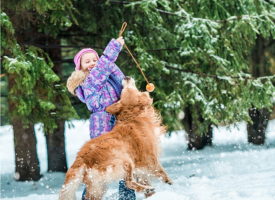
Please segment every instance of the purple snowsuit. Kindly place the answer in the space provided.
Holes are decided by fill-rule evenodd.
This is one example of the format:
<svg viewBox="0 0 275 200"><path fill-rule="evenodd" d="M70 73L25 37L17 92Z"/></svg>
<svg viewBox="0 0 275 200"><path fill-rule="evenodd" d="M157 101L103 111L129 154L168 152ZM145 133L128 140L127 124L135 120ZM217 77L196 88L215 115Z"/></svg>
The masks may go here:
<svg viewBox="0 0 275 200"><path fill-rule="evenodd" d="M96 66L92 69L87 77L79 87L75 91L78 98L87 105L88 108L92 113L89 120L90 122L89 131L90 129L90 139L95 138L99 136L112 130L114 124L110 119L115 117L105 111L107 106L111 105L119 100L122 89L122 81L125 76L116 64L114 63L117 59L118 55L122 48L122 44L116 40L112 39L104 50L103 54L97 62Z"/></svg>

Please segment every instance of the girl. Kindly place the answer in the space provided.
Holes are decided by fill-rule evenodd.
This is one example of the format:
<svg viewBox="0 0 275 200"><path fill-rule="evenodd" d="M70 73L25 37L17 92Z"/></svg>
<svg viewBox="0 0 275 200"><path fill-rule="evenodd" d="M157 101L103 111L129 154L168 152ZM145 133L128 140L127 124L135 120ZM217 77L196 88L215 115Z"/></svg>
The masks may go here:
<svg viewBox="0 0 275 200"><path fill-rule="evenodd" d="M121 50L124 43L123 37L122 36L117 39L112 39L104 50L103 55L99 58L98 54L91 48L83 49L77 53L74 59L75 66L75 70L69 78L67 82L67 87L70 92L75 95L84 103L86 103L87 107L92 113L89 120L90 122L89 128L90 132L90 138L92 139L97 137L112 130L116 120L114 116L105 111L106 107L115 103L119 100L122 89L122 81L125 76L115 63L119 53ZM136 200L135 191L126 187L125 181L119 181L119 200ZM85 199L85 188L81 199Z"/></svg>

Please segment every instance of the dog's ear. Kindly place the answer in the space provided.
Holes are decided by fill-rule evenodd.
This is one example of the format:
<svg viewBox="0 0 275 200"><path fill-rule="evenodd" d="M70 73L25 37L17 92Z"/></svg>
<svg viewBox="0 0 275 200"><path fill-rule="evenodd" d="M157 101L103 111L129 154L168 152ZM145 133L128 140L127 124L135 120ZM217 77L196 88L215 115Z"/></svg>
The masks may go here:
<svg viewBox="0 0 275 200"><path fill-rule="evenodd" d="M106 111L114 115L115 115L120 112L120 111L122 107L121 103L120 102L119 100L118 102L111 105L106 108Z"/></svg>
<svg viewBox="0 0 275 200"><path fill-rule="evenodd" d="M151 99L149 93L150 92L142 92L140 96L139 95L139 100L140 104L145 105L152 105L153 101L152 97Z"/></svg>

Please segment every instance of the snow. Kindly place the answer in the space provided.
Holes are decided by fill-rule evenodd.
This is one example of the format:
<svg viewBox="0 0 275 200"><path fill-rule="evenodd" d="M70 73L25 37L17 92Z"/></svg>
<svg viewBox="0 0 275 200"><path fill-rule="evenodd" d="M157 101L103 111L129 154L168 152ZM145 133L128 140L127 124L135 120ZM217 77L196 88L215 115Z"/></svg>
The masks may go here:
<svg viewBox="0 0 275 200"><path fill-rule="evenodd" d="M214 128L213 144L212 148L208 146L202 150L198 151L188 151L184 133L184 131L178 131L173 133L171 137L161 137L163 152L160 160L170 176L175 180L172 186L164 184L161 181L157 180L152 183L156 190L156 194L148 198L148 200L165 200L169 199L182 200L275 200L275 194L275 120L271 120L268 125L266 135L266 141L264 145L258 146L247 143L246 123L238 123L238 127L230 127L230 131L225 127ZM11 126L4 126L0 127L0 144L1 178L0 199L29 200L43 199L51 200L58 199L58 193L63 184L65 173L47 173L47 159L45 138L38 125L35 126L36 132L38 152L43 177L37 182L17 182L13 179L14 175L14 167L13 132ZM77 152L89 137L88 130L89 125L87 121L73 121L74 127L69 129L67 123L65 133L67 158L68 166L71 166L75 158ZM113 200L118 199L118 183L116 182L108 186L108 190L104 197L105 200ZM80 199L84 187L82 184L76 193L77 199ZM137 200L145 199L143 194L137 194Z"/></svg>

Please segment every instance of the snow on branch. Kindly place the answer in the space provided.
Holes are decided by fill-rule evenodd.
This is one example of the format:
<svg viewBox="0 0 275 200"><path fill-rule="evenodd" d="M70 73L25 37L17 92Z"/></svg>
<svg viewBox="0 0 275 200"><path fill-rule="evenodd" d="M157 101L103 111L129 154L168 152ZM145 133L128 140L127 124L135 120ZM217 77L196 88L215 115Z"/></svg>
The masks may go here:
<svg viewBox="0 0 275 200"><path fill-rule="evenodd" d="M229 78L232 79L244 79L261 80L266 80L264 79L268 80L275 79L275 75L271 76L258 77L258 78L245 75L245 74L242 76L221 76L208 74L197 72L193 72L195 71L181 69L174 67L166 65L165 66L165 67L171 69L183 72L195 74L200 75L198 76L209 77L223 80L227 80L227 82Z"/></svg>

